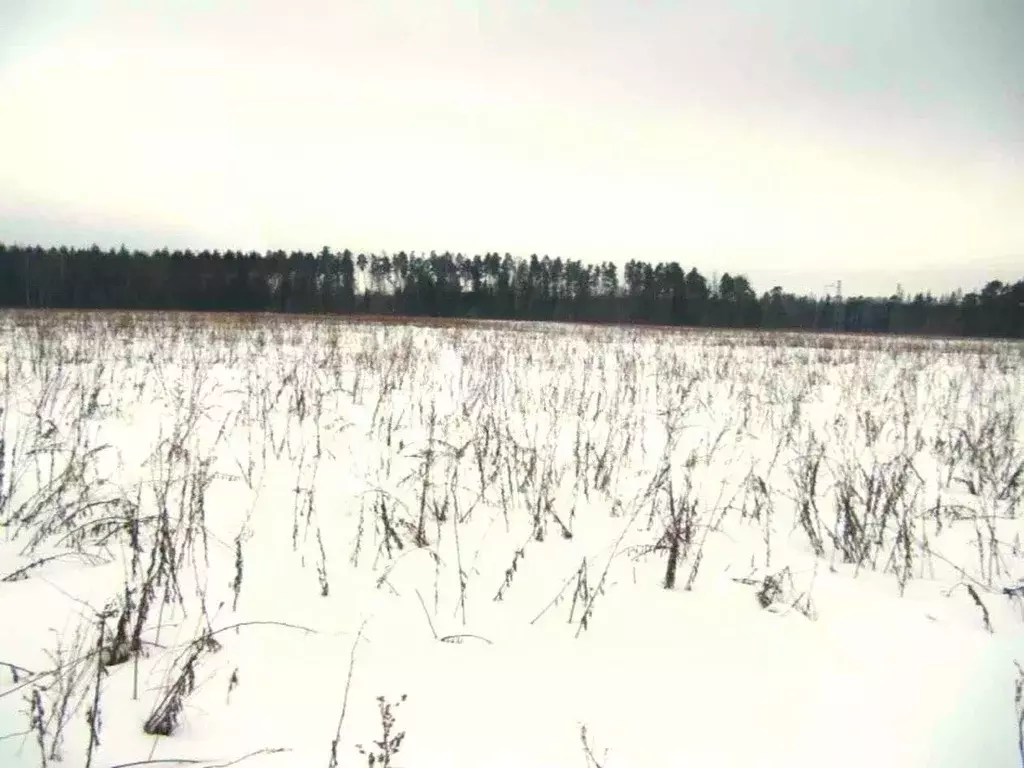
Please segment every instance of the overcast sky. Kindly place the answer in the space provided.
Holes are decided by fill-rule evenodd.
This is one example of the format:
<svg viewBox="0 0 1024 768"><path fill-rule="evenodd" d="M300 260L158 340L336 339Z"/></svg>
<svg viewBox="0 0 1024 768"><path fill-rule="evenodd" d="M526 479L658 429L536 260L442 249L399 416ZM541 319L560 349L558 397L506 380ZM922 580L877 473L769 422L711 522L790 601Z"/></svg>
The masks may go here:
<svg viewBox="0 0 1024 768"><path fill-rule="evenodd" d="M682 0L204 0L0 0L0 240L34 243L304 249L506 251L598 260L675 260L706 273L746 272L760 291L778 283L791 290L825 293L825 284L842 279L844 293L891 293L900 281L907 290L974 288L991 278L1018 279L1024 274L1024 9L1021 0Z"/></svg>

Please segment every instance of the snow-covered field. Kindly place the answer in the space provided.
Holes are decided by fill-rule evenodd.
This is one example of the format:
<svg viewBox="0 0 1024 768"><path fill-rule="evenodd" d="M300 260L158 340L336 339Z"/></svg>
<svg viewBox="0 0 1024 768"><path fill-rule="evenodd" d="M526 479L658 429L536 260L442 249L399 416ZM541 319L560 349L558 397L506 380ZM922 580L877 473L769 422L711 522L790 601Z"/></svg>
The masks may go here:
<svg viewBox="0 0 1024 768"><path fill-rule="evenodd" d="M1024 346L1012 344L492 324L437 328L317 320L170 315L9 313L0 317L0 766L297 766L672 768L734 766L1008 767L1021 765L1017 661L1024 657L1024 398Z"/></svg>

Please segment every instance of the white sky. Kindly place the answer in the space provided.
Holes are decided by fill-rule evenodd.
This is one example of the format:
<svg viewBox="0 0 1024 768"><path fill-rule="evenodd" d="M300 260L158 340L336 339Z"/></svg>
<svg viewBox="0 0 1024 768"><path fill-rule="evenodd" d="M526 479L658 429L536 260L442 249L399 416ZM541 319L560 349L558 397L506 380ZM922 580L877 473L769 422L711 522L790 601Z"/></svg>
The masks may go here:
<svg viewBox="0 0 1024 768"><path fill-rule="evenodd" d="M976 288L989 279L1020 280L1024 269L1024 6L1011 0L785 0L564 0L560 2L439 0L152 1L0 0L0 240L48 243L238 248L505 251L598 260L675 260L706 273L745 272L760 292L778 282L790 290L825 293L825 284L842 279L845 294L933 289Z"/></svg>

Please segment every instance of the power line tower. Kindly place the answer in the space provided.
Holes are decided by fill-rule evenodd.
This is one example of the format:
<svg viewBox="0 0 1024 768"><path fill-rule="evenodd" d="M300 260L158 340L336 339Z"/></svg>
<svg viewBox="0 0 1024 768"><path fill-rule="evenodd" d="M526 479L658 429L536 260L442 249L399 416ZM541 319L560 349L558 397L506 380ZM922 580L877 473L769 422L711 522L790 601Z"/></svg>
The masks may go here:
<svg viewBox="0 0 1024 768"><path fill-rule="evenodd" d="M827 291L835 287L836 293L836 307L833 313L834 330L840 330L844 327L845 317L845 306L842 294L842 280L838 279L835 283L830 283L825 286Z"/></svg>

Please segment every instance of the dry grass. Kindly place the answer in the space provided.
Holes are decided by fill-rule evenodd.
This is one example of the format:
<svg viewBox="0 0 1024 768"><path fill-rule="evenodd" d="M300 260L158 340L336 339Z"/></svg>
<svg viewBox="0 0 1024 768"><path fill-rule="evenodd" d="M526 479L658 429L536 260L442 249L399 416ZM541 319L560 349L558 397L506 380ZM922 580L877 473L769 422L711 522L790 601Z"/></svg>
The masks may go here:
<svg viewBox="0 0 1024 768"><path fill-rule="evenodd" d="M269 326L294 327L321 323L362 326L402 326L447 329L467 329L488 328L505 331L523 331L573 334L608 329L612 330L631 329L645 333L679 335L700 339L702 343L713 345L832 350L887 350L896 354L925 350L974 354L990 354L1001 346L1016 344L1011 341L908 334L898 335L868 332L717 328L667 325L638 322L500 320L356 313L352 314L256 312L230 312L139 310L90 310L0 309L0 317L22 327L52 327L92 325L99 321L123 328L158 324L183 329L232 329L243 330ZM1024 342L1016 342L1019 354L1024 355Z"/></svg>
<svg viewBox="0 0 1024 768"><path fill-rule="evenodd" d="M433 595L416 594L434 639L450 643L475 634L439 632L433 623L442 602L465 630L484 600L508 603L597 521L618 531L604 550L575 549L567 568L550 577L550 601L532 621L555 615L578 635L603 621L613 565L653 558L664 589L697 590L726 523L751 536L751 576L742 579L763 609L817 616L812 582L787 562L785 545L794 541L831 570L891 574L900 591L943 565L946 540L968 537L977 552L957 567L986 630L1001 630L1000 615L988 610L1014 573L1020 543L1009 538L1024 502L1024 454L1016 373L1024 345L1006 342L942 341L897 337L391 317L163 312L18 312L0 314L0 331L11 337L0 392L0 519L26 558L5 570L9 580L29 578L59 557L126 558L119 590L73 642L58 644L51 670L28 677L26 720L43 754L59 755L68 723L85 717L90 750L101 741L102 675L133 675L132 696L139 698L138 671L165 668L150 698L146 732L173 736L198 687L205 662L221 653L216 626L245 602L263 562L251 560L252 514L268 473L284 476L289 490L264 526L281 524L277 557L302 561L306 587L325 601L338 598L337 573L346 566L373 571L378 589L393 590L411 552L425 554L433 568ZM121 453L100 439L100 430L133 414L140 400L155 406L153 444ZM384 701L379 701L383 737L360 757L386 765L402 743ZM210 488L230 481L249 510L209 509ZM341 465L366 491L326 486L323 480ZM492 528L507 536L492 548L472 532ZM188 615L190 635L167 638L168 628ZM348 442L358 450L332 458L331 447Z"/></svg>

